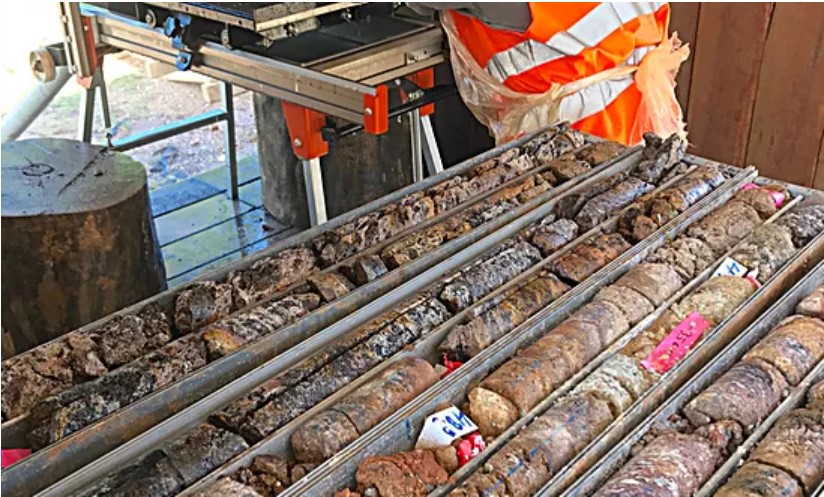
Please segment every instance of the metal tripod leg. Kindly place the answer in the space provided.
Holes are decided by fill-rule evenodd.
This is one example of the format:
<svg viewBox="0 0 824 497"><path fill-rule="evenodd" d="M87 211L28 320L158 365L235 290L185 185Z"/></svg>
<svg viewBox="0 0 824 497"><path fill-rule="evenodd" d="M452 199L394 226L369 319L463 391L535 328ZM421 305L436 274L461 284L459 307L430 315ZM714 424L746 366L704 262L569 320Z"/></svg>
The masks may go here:
<svg viewBox="0 0 824 497"><path fill-rule="evenodd" d="M84 90L81 94L80 108L78 126L78 140L87 143L91 143L92 133L94 123L95 97L96 87L93 83L89 88Z"/></svg>
<svg viewBox="0 0 824 497"><path fill-rule="evenodd" d="M322 176L319 157L312 159L301 159L303 169L310 224L312 227L327 222L327 216Z"/></svg>
<svg viewBox="0 0 824 497"><path fill-rule="evenodd" d="M95 75L93 87L99 88L100 94L100 98L102 109L105 129L111 129L112 126L108 96L102 65L97 68Z"/></svg>
<svg viewBox="0 0 824 497"><path fill-rule="evenodd" d="M93 75L90 86L81 93L81 98L78 127L78 140L88 143L91 143L95 114L96 94L99 89L105 129L111 129L111 118L107 90L102 67L98 67Z"/></svg>

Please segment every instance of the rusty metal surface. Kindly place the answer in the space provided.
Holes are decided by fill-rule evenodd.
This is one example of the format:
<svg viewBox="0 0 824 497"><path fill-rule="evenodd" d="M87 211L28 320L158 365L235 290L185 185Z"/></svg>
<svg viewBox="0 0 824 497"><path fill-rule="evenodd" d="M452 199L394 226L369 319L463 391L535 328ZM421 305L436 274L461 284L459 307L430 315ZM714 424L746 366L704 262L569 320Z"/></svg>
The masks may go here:
<svg viewBox="0 0 824 497"><path fill-rule="evenodd" d="M540 262L472 305L457 314L410 346L386 359L380 364L282 428L228 462L185 491L181 495L194 495L222 476L229 475L250 464L254 457L262 454L292 457L289 442L292 433L306 421L344 397L364 383L375 377L393 363L405 357L414 356L425 358L434 364L439 362L438 345L454 327L465 322L484 310L490 308L534 278L540 272L544 270L554 261L594 234L604 230L612 231L616 228L617 220L625 209L581 235L558 251L545 258ZM662 191L695 169L691 169L656 188L655 191ZM563 311L563 295L549 306ZM443 283L438 281L434 286Z"/></svg>
<svg viewBox="0 0 824 497"><path fill-rule="evenodd" d="M742 333L737 337L719 354L709 362L692 378L628 435L613 447L596 465L583 475L563 493L563 497L576 497L590 495L606 482L609 477L622 466L630 456L631 450L654 426L664 422L673 415L678 413L691 399L704 390L741 358L746 352L765 336L784 318L794 313L796 304L805 296L824 283L824 261L813 268ZM795 390L782 405L788 402L792 404L797 396ZM801 384L806 384L809 379L815 376L815 369ZM820 370L824 363L820 363L816 369Z"/></svg>
<svg viewBox="0 0 824 497"><path fill-rule="evenodd" d="M345 449L321 465L305 479L288 488L283 496L312 495L326 495L352 483L357 465L364 457L407 450L413 446L425 418L439 405L445 403L458 404L464 400L470 387L512 356L518 350L543 335L563 320L571 312L590 300L602 287L615 281L633 266L644 260L649 253L728 200L740 186L755 177L751 169L721 186L690 209L660 229L652 236L634 247L590 277L586 283L573 289L556 302L563 300L558 306L552 305L532 317L469 361L456 371L395 413ZM469 463L476 467L495 450L488 448ZM445 493L448 487L442 487L437 493ZM566 388L573 388L571 383Z"/></svg>
<svg viewBox="0 0 824 497"><path fill-rule="evenodd" d="M231 400L250 391L267 379L280 373L320 350L329 342L336 340L449 273L550 213L558 200L582 187L634 166L641 157L637 150L609 162L586 180L559 195L551 190L497 219L443 245L435 251L393 271L326 306L327 313L317 312L199 370L194 374L127 407L35 454L4 471L2 475L3 486L9 495L24 495L39 491L62 478L60 483L47 490L43 495L65 495L124 465L172 437L195 426L197 420L221 408ZM330 319L329 312L339 312L342 319ZM385 292L385 286L397 287Z"/></svg>

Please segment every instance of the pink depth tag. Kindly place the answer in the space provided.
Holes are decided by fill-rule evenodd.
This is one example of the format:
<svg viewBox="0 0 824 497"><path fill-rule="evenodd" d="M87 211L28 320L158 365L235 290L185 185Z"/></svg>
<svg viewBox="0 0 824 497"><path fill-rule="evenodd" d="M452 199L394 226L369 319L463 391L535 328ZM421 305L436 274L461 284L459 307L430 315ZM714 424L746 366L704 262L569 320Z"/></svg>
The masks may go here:
<svg viewBox="0 0 824 497"><path fill-rule="evenodd" d="M774 191L768 191L768 193L772 196L776 206L780 208L783 204L785 200L785 196L783 193Z"/></svg>
<svg viewBox="0 0 824 497"><path fill-rule="evenodd" d="M761 284L758 280L757 278L758 274L758 270L757 268L745 274L744 278L754 285L756 289L760 289L762 285Z"/></svg>
<svg viewBox="0 0 824 497"><path fill-rule="evenodd" d="M440 379L443 379L450 374L460 367L461 367L463 363L459 361L450 361L445 353L443 354L443 358L445 370L444 373L441 374Z"/></svg>
<svg viewBox="0 0 824 497"><path fill-rule="evenodd" d="M4 449L0 451L0 469L4 469L9 466L27 457L31 454L31 449Z"/></svg>
<svg viewBox="0 0 824 497"><path fill-rule="evenodd" d="M667 335L653 350L647 358L640 362L647 369L662 374L670 370L678 361L684 357L701 336L710 326L710 322L696 312L692 312Z"/></svg>
<svg viewBox="0 0 824 497"><path fill-rule="evenodd" d="M767 191L772 197L776 207L781 207L786 199L784 194L780 192L768 190ZM747 183L741 187L741 190L744 191L753 189L758 188L762 188L757 185L753 183Z"/></svg>
<svg viewBox="0 0 824 497"><path fill-rule="evenodd" d="M459 467L464 465L485 449L486 445L485 441L479 433L473 433L469 435L459 443L456 450L458 459Z"/></svg>

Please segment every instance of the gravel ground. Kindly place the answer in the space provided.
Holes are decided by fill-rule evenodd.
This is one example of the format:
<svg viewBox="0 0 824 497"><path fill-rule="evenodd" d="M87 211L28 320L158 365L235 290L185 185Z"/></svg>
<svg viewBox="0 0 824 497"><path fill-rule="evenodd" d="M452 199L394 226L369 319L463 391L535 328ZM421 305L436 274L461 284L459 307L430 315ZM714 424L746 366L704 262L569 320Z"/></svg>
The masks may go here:
<svg viewBox="0 0 824 497"><path fill-rule="evenodd" d="M117 129L117 137L123 137L221 107L220 101L208 105L203 97L200 84L169 81L163 78L150 79L146 74L142 60L129 56L115 56L111 63L109 56L104 67L114 66L111 77L107 68L107 86L113 127ZM130 155L145 165L149 176L149 184L152 189L167 185L225 164L223 124L215 124L130 151ZM71 80L49 107L29 128L21 138L56 137L76 139L78 127L80 88ZM257 153L257 137L254 121L252 92L236 88L235 103L237 158L246 157ZM98 101L93 142L104 143L106 130L103 125L102 112Z"/></svg>

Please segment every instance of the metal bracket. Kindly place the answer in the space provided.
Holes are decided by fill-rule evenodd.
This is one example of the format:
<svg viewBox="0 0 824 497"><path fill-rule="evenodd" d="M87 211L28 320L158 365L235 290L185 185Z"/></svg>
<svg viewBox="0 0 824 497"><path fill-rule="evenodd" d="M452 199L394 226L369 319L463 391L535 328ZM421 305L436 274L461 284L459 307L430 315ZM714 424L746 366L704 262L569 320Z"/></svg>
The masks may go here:
<svg viewBox="0 0 824 497"><path fill-rule="evenodd" d="M184 51L180 51L177 56L175 60L175 67L181 71L185 71L191 68L192 62L192 54Z"/></svg>
<svg viewBox="0 0 824 497"><path fill-rule="evenodd" d="M416 50L405 53L405 60L407 64L412 64L426 59L431 56L427 48Z"/></svg>
<svg viewBox="0 0 824 497"><path fill-rule="evenodd" d="M170 38L172 47L179 51L175 59L175 65L178 70L183 71L190 69L192 62L192 53L188 51L184 39L187 30L191 23L192 17L186 14L178 14L166 18L163 24L163 31L166 36Z"/></svg>
<svg viewBox="0 0 824 497"><path fill-rule="evenodd" d="M94 36L93 25L88 18L82 15L79 2L59 2L60 18L63 29L65 52L69 69L82 83L84 79L94 76L97 64L97 56Z"/></svg>

